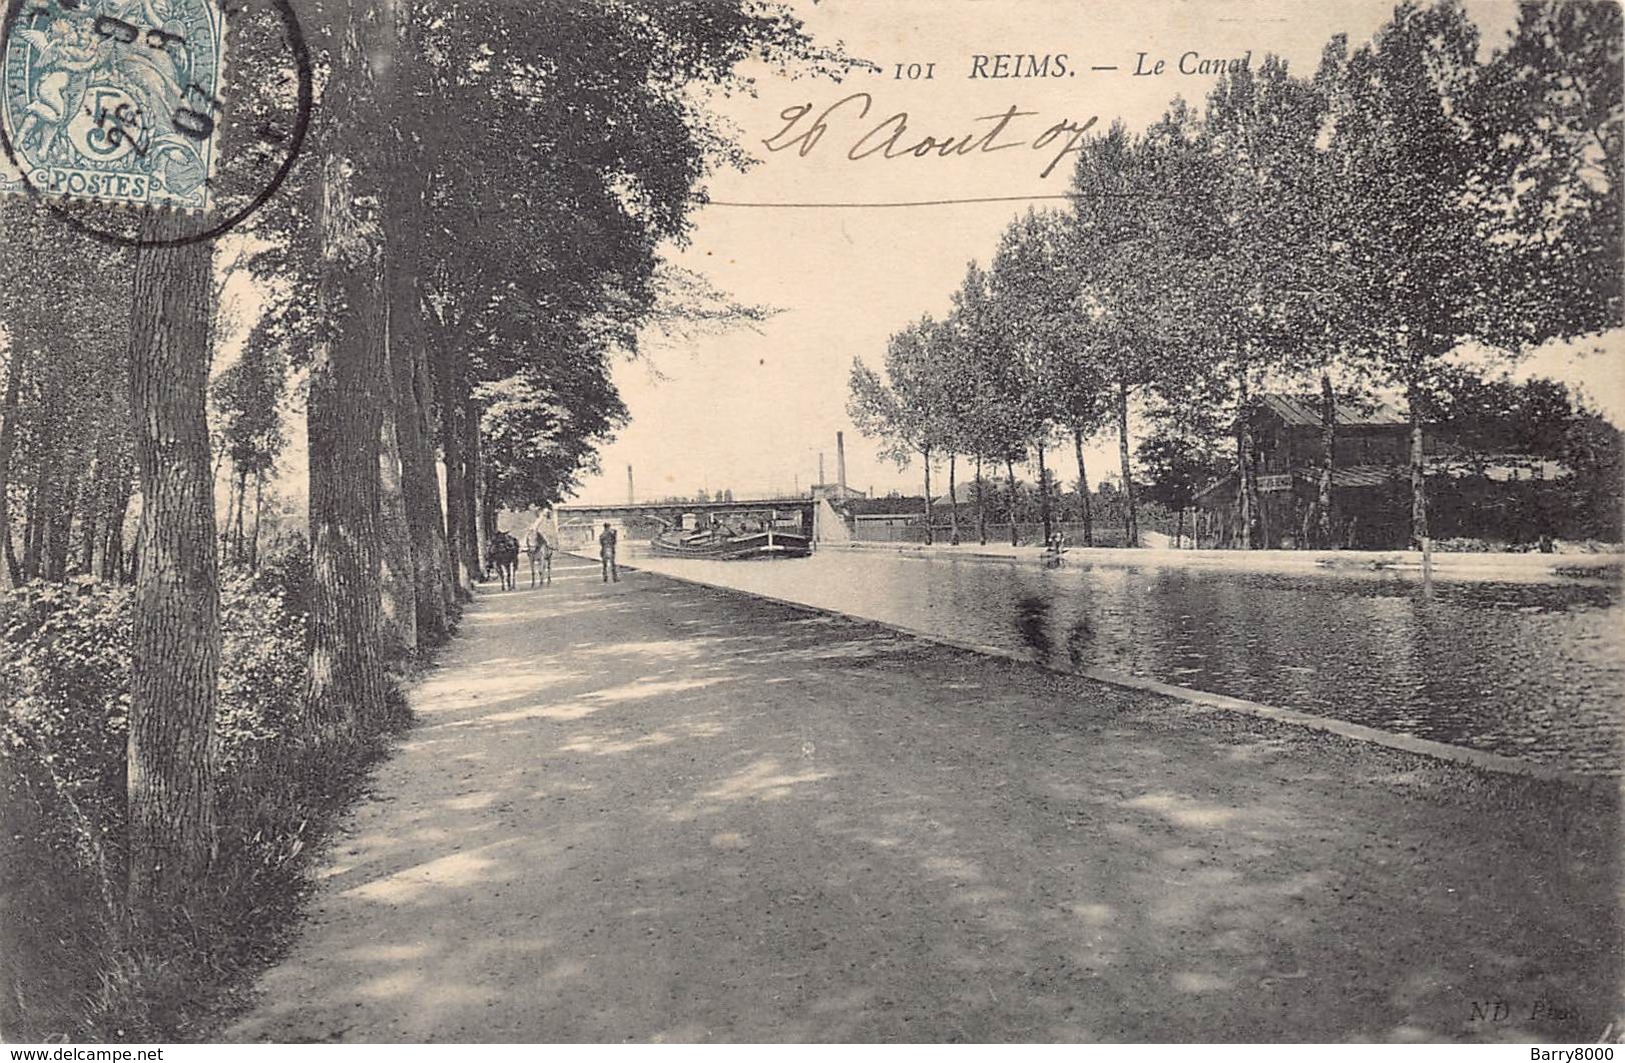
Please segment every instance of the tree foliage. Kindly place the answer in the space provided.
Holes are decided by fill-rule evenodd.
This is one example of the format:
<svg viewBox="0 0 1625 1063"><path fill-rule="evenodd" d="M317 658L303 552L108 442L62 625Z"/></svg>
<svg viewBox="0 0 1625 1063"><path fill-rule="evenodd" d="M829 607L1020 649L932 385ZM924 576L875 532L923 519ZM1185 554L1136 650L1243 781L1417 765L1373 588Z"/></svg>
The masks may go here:
<svg viewBox="0 0 1625 1063"><path fill-rule="evenodd" d="M1405 1L1367 43L1332 37L1310 77L1295 75L1278 56L1225 72L1199 110L1179 99L1142 133L1117 123L1082 144L1071 186L1071 210L1016 218L1004 232L985 273L974 264L954 299L952 355L935 368L962 399L944 436L963 452L1013 462L1057 428L1073 433L1082 478L1083 443L1112 419L1117 425L1127 538L1136 538L1130 413L1138 408L1153 422L1157 443L1139 451L1181 495L1189 493L1174 465L1186 439L1210 449L1233 423L1244 544L1273 540L1255 484L1256 451L1243 413L1264 388L1320 393L1323 457L1312 538L1331 539L1337 396L1374 388L1398 392L1413 413L1411 464L1412 538L1427 539L1425 434L1482 419L1481 437L1502 439L1530 429L1484 405L1519 403L1457 371L1451 352L1473 342L1509 361L1545 340L1580 336L1622 323L1621 190L1625 187L1620 15L1618 6L1526 0L1510 43L1481 61L1478 30L1456 0ZM918 416L894 390L887 424ZM1191 409L1216 415L1192 436ZM1540 418L1555 433L1556 400ZM1534 385L1518 402L1540 398Z"/></svg>

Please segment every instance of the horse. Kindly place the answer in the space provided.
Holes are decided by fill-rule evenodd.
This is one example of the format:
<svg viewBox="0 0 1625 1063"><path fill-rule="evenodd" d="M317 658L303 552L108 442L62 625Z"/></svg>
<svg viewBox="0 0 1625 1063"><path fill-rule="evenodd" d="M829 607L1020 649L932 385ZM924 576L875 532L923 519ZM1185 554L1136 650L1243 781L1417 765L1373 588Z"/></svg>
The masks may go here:
<svg viewBox="0 0 1625 1063"><path fill-rule="evenodd" d="M528 557L530 565L531 586L533 589L539 585L551 585L551 567L554 550L554 546L542 530L539 521L527 530L524 542L524 549Z"/></svg>
<svg viewBox="0 0 1625 1063"><path fill-rule="evenodd" d="M514 590L519 547L518 541L511 535L505 532L498 531L492 537L487 554L487 565L488 573L493 569L500 577L504 590Z"/></svg>

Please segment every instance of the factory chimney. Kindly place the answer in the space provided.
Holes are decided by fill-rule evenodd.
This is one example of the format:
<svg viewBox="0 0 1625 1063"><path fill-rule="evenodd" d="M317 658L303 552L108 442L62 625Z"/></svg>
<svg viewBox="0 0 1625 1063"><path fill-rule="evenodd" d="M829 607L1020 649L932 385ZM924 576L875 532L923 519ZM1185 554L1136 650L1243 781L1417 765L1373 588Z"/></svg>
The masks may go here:
<svg viewBox="0 0 1625 1063"><path fill-rule="evenodd" d="M627 465L627 494L628 504L635 504L635 497L633 475L633 468L631 464Z"/></svg>
<svg viewBox="0 0 1625 1063"><path fill-rule="evenodd" d="M844 498L846 494L846 470L844 452L844 434L838 430L837 435L837 476L838 496Z"/></svg>
<svg viewBox="0 0 1625 1063"><path fill-rule="evenodd" d="M818 482L821 486L826 483L825 476L824 454L820 451L818 454Z"/></svg>

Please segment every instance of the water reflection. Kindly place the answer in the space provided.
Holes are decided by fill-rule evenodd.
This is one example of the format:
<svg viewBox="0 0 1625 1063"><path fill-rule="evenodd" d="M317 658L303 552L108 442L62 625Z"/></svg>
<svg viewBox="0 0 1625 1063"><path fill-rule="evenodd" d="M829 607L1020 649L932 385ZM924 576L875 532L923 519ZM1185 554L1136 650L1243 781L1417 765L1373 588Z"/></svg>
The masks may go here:
<svg viewBox="0 0 1625 1063"><path fill-rule="evenodd" d="M1017 629L1026 645L1033 650L1036 659L1048 661L1051 657L1051 647L1048 632L1050 624L1049 616L1053 603L1048 599L1032 595L1021 595L1016 600L1016 623Z"/></svg>
<svg viewBox="0 0 1625 1063"><path fill-rule="evenodd" d="M645 567L839 610L935 634L1029 652L1052 667L1108 669L1601 774L1619 771L1625 659L1618 635L1625 613L1616 581L1516 582L1427 581L1397 572L1266 574L1155 566L1070 566L1054 571L985 561L928 561L875 553L829 551L799 562L747 563L641 560Z"/></svg>

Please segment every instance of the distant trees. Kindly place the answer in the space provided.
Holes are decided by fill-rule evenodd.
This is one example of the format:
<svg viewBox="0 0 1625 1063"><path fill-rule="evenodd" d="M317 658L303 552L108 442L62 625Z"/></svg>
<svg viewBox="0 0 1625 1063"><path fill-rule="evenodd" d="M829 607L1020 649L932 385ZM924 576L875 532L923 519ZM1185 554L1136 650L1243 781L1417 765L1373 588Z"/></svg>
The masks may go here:
<svg viewBox="0 0 1625 1063"><path fill-rule="evenodd" d="M1089 364L1115 417L1124 496L1125 541L1130 547L1139 545L1129 426L1130 405L1155 390L1173 393L1189 390L1190 377L1211 368L1201 349L1192 349L1201 331L1191 326L1211 303L1203 297L1200 269L1216 244L1209 234L1225 222L1214 210L1210 194L1215 170L1195 116L1177 99L1168 113L1142 136L1132 137L1120 124L1090 143L1080 155L1073 182L1072 255L1081 310L1092 321Z"/></svg>
<svg viewBox="0 0 1625 1063"><path fill-rule="evenodd" d="M216 375L210 386L223 455L230 463L228 498L222 537L225 545L223 559L232 564L257 565L264 487L288 442L283 427L288 368L285 348L279 341L270 319L262 319L252 330L237 360ZM253 490L252 517L248 517L250 484Z"/></svg>
<svg viewBox="0 0 1625 1063"><path fill-rule="evenodd" d="M1081 348L1081 332L1066 268L1065 227L1059 214L1030 212L1006 229L988 275L988 324L1002 335L1007 359L1003 383L1006 415L1000 428L1009 442L1007 454L1035 453L1040 486L1047 482L1046 448L1062 417L1069 354ZM1048 490L1039 490L1040 518L1046 543L1053 534Z"/></svg>
<svg viewBox="0 0 1625 1063"><path fill-rule="evenodd" d="M949 367L955 346L952 328L927 317L891 336L885 357L886 381L855 359L849 380L848 412L861 432L885 441L885 455L903 467L918 453L923 467L927 544L931 544L931 465L934 457L952 445L956 409L950 396L954 381Z"/></svg>
<svg viewBox="0 0 1625 1063"><path fill-rule="evenodd" d="M1615 6L1528 0L1510 45L1479 61L1477 29L1454 0L1425 5L1406 0L1370 41L1352 50L1342 36L1330 40L1312 77L1293 76L1278 56L1224 75L1199 111L1179 99L1143 134L1116 124L1083 144L1072 181L1070 211L1025 214L1009 225L984 272L973 262L956 297L948 355L910 363L908 388L900 389L859 363L852 373L853 393L887 396L887 417L858 419L860 430L920 422L960 451L1012 466L1036 448L1043 481L1045 445L1060 431L1072 436L1085 501L1084 444L1112 421L1118 437L1125 537L1138 542L1130 412L1145 409L1155 442L1138 450L1165 502L1178 511L1191 491L1187 479L1220 430L1211 423L1193 437L1188 411L1201 408L1234 425L1240 537L1248 547L1274 540L1257 488L1256 447L1242 413L1264 387L1318 393L1322 424L1319 490L1306 522L1311 541L1332 542L1337 391L1374 386L1399 390L1411 412L1411 538L1429 537L1423 425L1442 392L1462 383L1451 354L1473 341L1507 362L1547 339L1573 337L1623 324L1620 194L1625 189L1620 12Z"/></svg>
<svg viewBox="0 0 1625 1063"><path fill-rule="evenodd" d="M4 358L0 422L0 557L9 586L39 578L61 580L72 574L124 575L130 544L124 536L134 477L128 365L129 318L121 309L129 306L129 280L134 258L127 249L106 246L65 228L31 200L9 199L0 204L0 218L11 252L0 256L0 352Z"/></svg>
<svg viewBox="0 0 1625 1063"><path fill-rule="evenodd" d="M976 460L975 496L979 542L986 543L987 490L983 472L985 464L1003 465L1007 472L1008 512L1015 512L1014 463L1024 461L1032 427L1031 416L1037 405L1030 401L1006 321L992 295L990 275L972 262L953 298L954 345L950 391L956 412L951 430L959 448ZM1010 530L1012 546L1018 541L1013 519Z"/></svg>
<svg viewBox="0 0 1625 1063"><path fill-rule="evenodd" d="M1567 387L1550 380L1535 379L1519 384L1466 368L1450 367L1435 376L1430 389L1423 394L1423 411L1427 421L1448 433L1463 459L1473 464L1512 453L1554 458L1561 452L1577 411Z"/></svg>
<svg viewBox="0 0 1625 1063"><path fill-rule="evenodd" d="M1137 456L1147 481L1146 496L1176 513L1175 542L1179 542L1185 532L1185 515L1193 507L1197 493L1223 468L1223 464L1211 446L1200 435L1183 433L1166 421L1138 445Z"/></svg>

